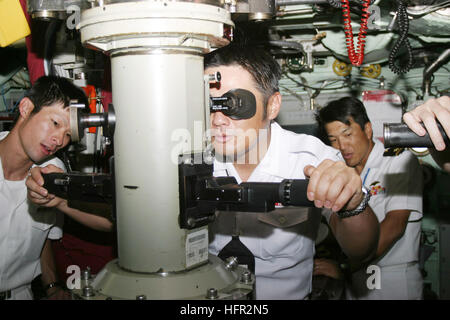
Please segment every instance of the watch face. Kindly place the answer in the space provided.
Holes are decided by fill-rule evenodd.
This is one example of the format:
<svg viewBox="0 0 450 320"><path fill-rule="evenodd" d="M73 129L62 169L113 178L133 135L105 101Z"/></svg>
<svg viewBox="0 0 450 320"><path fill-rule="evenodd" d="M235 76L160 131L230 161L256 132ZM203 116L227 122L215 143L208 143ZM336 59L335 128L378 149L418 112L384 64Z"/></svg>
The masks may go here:
<svg viewBox="0 0 450 320"><path fill-rule="evenodd" d="M363 189L363 193L365 194L363 201L365 201L366 200L368 202L372 194L371 193L369 189L367 189L364 185ZM367 200L366 199L367 197Z"/></svg>

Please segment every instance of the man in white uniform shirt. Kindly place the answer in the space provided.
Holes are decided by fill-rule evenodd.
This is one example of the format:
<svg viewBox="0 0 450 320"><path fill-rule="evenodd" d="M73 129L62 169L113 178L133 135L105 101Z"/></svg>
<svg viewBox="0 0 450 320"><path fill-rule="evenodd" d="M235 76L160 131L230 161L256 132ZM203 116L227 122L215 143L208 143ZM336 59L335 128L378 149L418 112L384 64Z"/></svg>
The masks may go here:
<svg viewBox="0 0 450 320"><path fill-rule="evenodd" d="M326 134L333 147L340 150L348 166L354 167L361 177L365 186L372 194L369 204L380 222L380 236L375 259L368 264L380 267L380 285L369 288L367 284L374 271L367 273L365 267L352 274L351 281L347 291L347 298L358 299L422 299L422 277L418 265L422 210L422 171L417 159L413 154L406 150L398 154L386 154L383 144L377 140L373 140L372 126L361 101L355 98L348 97L330 102L327 106L319 111L318 118L319 124Z"/></svg>
<svg viewBox="0 0 450 320"><path fill-rule="evenodd" d="M256 101L254 112L240 118L218 111L211 114L212 141L215 152L214 176L234 176L238 182L279 182L284 178L302 179L310 177L306 196L320 209L310 210L305 221L304 208L281 208L269 214L263 214L219 211L210 228L210 252L223 258L227 255L248 255L249 250L254 258L254 270L256 277L256 299L306 299L311 291L314 249L314 241L319 224L321 208L327 211L330 225L344 251L355 259L365 260L372 255L378 238L378 223L374 214L365 204L368 197L362 188L361 179L354 169L347 167L334 150L312 136L296 134L283 129L273 121L278 114L281 104L281 97L277 84L281 74L280 65L266 52L247 45L232 44L208 54L205 58L205 74L221 73L221 81L210 86L211 97L219 97L233 89L243 89L252 93ZM232 239L243 248L235 254L228 246Z"/></svg>
<svg viewBox="0 0 450 320"><path fill-rule="evenodd" d="M31 281L40 274L48 298L68 298L67 294L61 289L62 285L58 282L50 240L59 239L62 235L62 212L87 225L96 228L100 226L106 229L110 228L110 222L104 218L97 217L68 207L66 201L58 201L54 208L39 208L27 199L26 179L30 180L30 169L36 164L45 168L37 167L33 170L40 172L61 171L65 169L63 163L52 156L70 142L69 110L70 99L75 99L87 105L87 99L82 90L74 85L67 79L55 77L42 77L36 81L33 87L19 103L17 119L11 132L0 132L0 239L0 300L11 299L17 300L32 299ZM56 203L54 195L46 195Z"/></svg>

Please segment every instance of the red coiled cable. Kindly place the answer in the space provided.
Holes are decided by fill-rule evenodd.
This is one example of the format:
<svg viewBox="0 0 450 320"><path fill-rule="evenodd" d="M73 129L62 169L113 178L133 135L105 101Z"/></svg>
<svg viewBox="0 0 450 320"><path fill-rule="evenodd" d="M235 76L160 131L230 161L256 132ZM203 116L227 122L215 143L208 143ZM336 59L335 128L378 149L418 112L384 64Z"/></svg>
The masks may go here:
<svg viewBox="0 0 450 320"><path fill-rule="evenodd" d="M356 66L360 66L362 63L364 58L364 54L365 40L368 27L369 12L370 0L364 0L362 7L362 14L360 28L358 38L357 52L355 52L351 22L349 3L349 0L341 0L342 6L344 24L344 28L346 37L346 43L348 51L348 56L351 63Z"/></svg>

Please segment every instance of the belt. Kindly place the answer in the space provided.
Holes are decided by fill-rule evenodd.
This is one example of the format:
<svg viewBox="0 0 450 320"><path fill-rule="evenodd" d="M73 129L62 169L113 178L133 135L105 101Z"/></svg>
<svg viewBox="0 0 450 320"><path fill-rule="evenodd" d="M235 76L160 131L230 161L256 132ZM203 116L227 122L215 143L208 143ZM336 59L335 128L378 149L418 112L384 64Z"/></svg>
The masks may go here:
<svg viewBox="0 0 450 320"><path fill-rule="evenodd" d="M11 298L11 290L5 290L7 291L0 292L0 300L6 300L10 298Z"/></svg>
<svg viewBox="0 0 450 320"><path fill-rule="evenodd" d="M1 292L0 293L0 301L9 299L16 295L23 290L28 288L31 286L28 284L17 287L18 288L12 289L11 289Z"/></svg>

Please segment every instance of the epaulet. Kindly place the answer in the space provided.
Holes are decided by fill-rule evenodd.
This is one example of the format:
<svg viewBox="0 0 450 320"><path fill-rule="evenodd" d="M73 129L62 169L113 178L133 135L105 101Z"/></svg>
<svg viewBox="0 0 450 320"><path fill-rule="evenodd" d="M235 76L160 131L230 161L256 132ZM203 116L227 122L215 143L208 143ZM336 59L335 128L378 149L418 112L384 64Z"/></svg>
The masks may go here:
<svg viewBox="0 0 450 320"><path fill-rule="evenodd" d="M405 150L405 148L388 148L384 150L383 156L397 156L404 152Z"/></svg>

